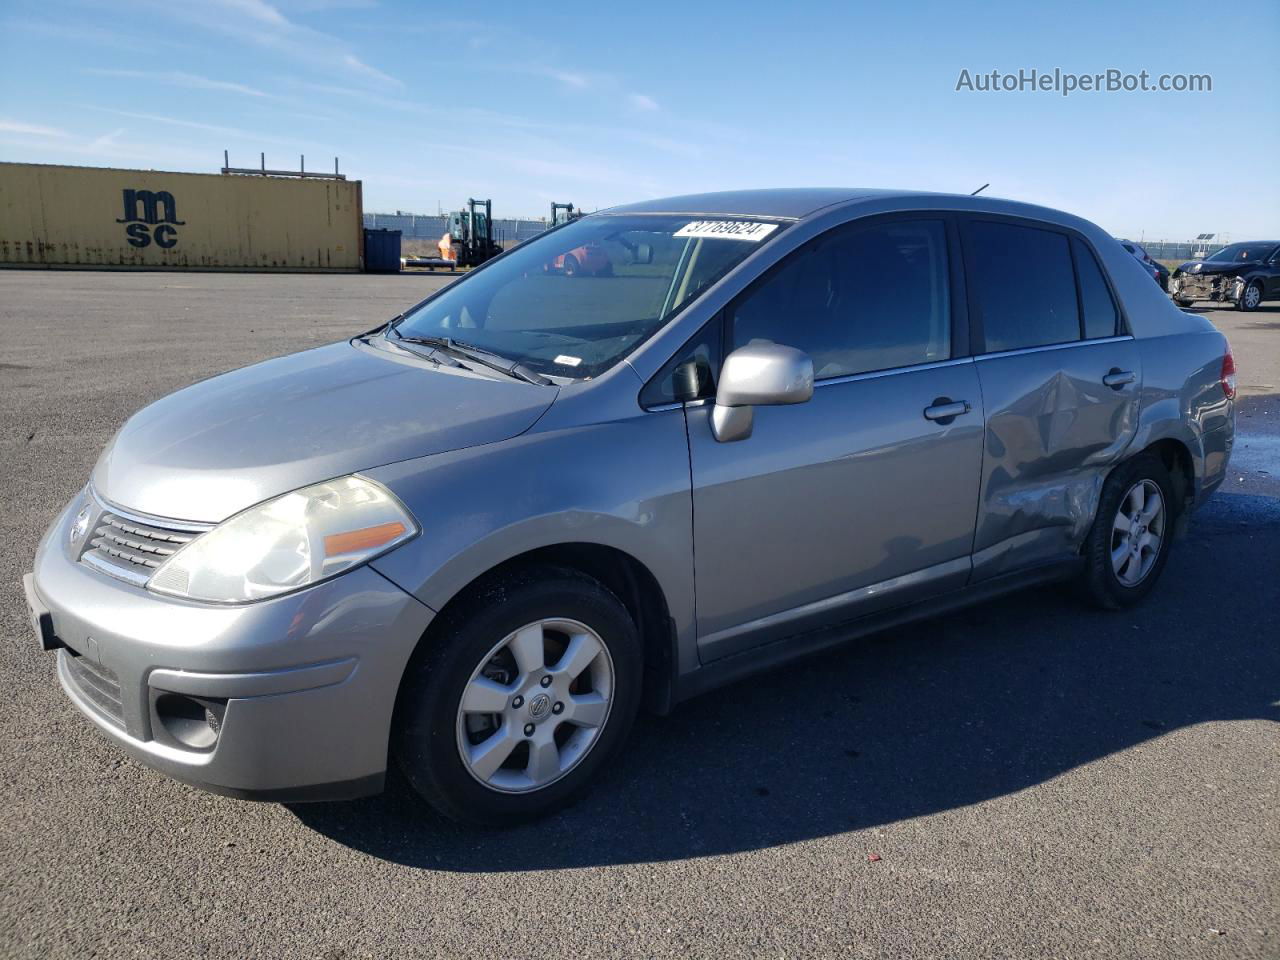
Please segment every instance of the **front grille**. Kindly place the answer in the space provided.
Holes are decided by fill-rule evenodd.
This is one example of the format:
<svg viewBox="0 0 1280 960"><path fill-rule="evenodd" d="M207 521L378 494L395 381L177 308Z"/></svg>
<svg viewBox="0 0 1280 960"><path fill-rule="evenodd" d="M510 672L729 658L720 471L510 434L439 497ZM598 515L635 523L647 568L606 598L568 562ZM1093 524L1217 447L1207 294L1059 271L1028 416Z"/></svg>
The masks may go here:
<svg viewBox="0 0 1280 960"><path fill-rule="evenodd" d="M120 685L117 677L111 670L99 664L92 663L69 648L64 648L61 652L70 678L82 696L94 706L98 712L119 726L124 727Z"/></svg>
<svg viewBox="0 0 1280 960"><path fill-rule="evenodd" d="M137 583L145 582L166 559L202 532L194 529L177 529L122 516L108 509L99 516L95 528L80 560L104 572Z"/></svg>

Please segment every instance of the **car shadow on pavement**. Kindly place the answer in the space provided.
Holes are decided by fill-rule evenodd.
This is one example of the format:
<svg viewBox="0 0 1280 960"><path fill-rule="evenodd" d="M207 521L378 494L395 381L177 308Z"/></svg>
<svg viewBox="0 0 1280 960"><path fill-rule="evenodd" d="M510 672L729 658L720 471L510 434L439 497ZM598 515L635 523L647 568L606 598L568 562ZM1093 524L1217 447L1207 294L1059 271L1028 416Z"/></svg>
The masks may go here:
<svg viewBox="0 0 1280 960"><path fill-rule="evenodd" d="M1229 310L1245 319L1252 316L1280 313L1280 303L1266 302L1259 304L1254 311L1242 312L1232 304L1212 301L1197 301L1190 306L1179 308L1187 312L1199 314L1206 314L1225 310Z"/></svg>
<svg viewBox="0 0 1280 960"><path fill-rule="evenodd" d="M1017 792L1100 758L1193 724L1246 719L1280 720L1280 578L1276 577L1276 544L1280 542L1280 498L1220 494L1198 513L1188 538L1178 544L1156 594L1136 609L1111 614L1086 608L1065 588L1042 588L861 641L829 654L778 669L688 703L666 718L642 717L624 753L584 801L536 824L508 830L465 829L435 816L395 774L382 796L354 802L290 806L300 821L329 838L378 858L432 870L499 872L673 860L776 846L948 810Z"/></svg>

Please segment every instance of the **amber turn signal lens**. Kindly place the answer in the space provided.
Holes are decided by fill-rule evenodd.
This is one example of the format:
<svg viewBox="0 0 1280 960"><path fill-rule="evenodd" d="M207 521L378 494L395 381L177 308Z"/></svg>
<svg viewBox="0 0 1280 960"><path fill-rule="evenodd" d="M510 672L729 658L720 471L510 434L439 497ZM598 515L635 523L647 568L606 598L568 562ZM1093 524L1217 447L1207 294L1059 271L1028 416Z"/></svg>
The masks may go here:
<svg viewBox="0 0 1280 960"><path fill-rule="evenodd" d="M357 530L326 536L324 540L325 556L332 556L379 547L400 536L406 531L405 524L398 522L389 522Z"/></svg>

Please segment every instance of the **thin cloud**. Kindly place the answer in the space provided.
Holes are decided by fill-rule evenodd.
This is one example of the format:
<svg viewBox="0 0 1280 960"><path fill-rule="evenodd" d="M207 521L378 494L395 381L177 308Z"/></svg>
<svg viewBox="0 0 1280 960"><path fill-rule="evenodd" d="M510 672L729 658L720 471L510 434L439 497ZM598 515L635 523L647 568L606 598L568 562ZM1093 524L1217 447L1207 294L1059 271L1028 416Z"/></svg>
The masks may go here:
<svg viewBox="0 0 1280 960"><path fill-rule="evenodd" d="M0 120L0 133L18 134L54 138L65 138L70 136L66 131L52 127Z"/></svg>
<svg viewBox="0 0 1280 960"><path fill-rule="evenodd" d="M203 29L216 31L245 43L274 50L292 58L330 71L336 62L349 74L384 85L402 88L404 82L367 64L352 52L340 38L292 21L276 7L264 0L206 0L199 4L176 4L153 0L148 6L158 14L175 17Z"/></svg>
<svg viewBox="0 0 1280 960"><path fill-rule="evenodd" d="M336 10L369 9L377 6L376 0L290 0L283 5L292 10L312 13Z"/></svg>
<svg viewBox="0 0 1280 960"><path fill-rule="evenodd" d="M118 128L91 141L87 146L88 151L93 152L97 152L108 151L116 146L116 140L126 132L126 128Z"/></svg>
<svg viewBox="0 0 1280 960"><path fill-rule="evenodd" d="M399 80L365 63L350 53L344 55L343 62L355 72L389 85L404 86Z"/></svg>
<svg viewBox="0 0 1280 960"><path fill-rule="evenodd" d="M578 89L585 89L592 85L589 78L582 74L552 69L547 71L547 74L566 86Z"/></svg>
<svg viewBox="0 0 1280 960"><path fill-rule="evenodd" d="M144 144L108 142L108 138L101 138L91 143L72 138L53 140L17 136L9 137L0 132L0 145L21 148L24 162L41 163L57 163L74 162L78 165L101 165L105 162L128 163L132 166L179 171L188 171L208 166L208 157L167 144L148 143Z"/></svg>
<svg viewBox="0 0 1280 960"><path fill-rule="evenodd" d="M105 47L125 50L154 52L158 41L153 38L120 33L116 31L79 22L69 22L65 17L63 22L55 22L25 19L7 19L0 22L0 37L20 31L30 32L53 38L52 48L59 48L68 43L76 43L94 47L96 52ZM164 46L182 46L165 42Z"/></svg>
<svg viewBox="0 0 1280 960"><path fill-rule="evenodd" d="M210 124L159 115L119 110L111 108L90 107L90 109L123 117L145 121L149 123L159 123L240 138L251 138L255 135L236 128Z"/></svg>
<svg viewBox="0 0 1280 960"><path fill-rule="evenodd" d="M215 4L238 11L257 21L275 26L290 27L294 25L275 7L260 0L212 0Z"/></svg>
<svg viewBox="0 0 1280 960"><path fill-rule="evenodd" d="M89 105L85 105L88 109L136 120L143 121L149 125L157 123L214 134L228 138L295 147L316 147L322 146L308 140L266 135L238 128L195 121L155 114L127 111Z"/></svg>
<svg viewBox="0 0 1280 960"><path fill-rule="evenodd" d="M233 93L260 98L270 97L266 92L243 84L177 71L148 71L127 69L85 68L82 72L92 75L108 77L145 80L170 86Z"/></svg>
<svg viewBox="0 0 1280 960"><path fill-rule="evenodd" d="M633 108L641 111L650 112L659 110L659 105L654 99L646 95L637 93L632 93L628 95L628 101Z"/></svg>
<svg viewBox="0 0 1280 960"><path fill-rule="evenodd" d="M539 64L494 64L487 67L501 72L512 72L532 76L550 78L566 88L577 90L585 90L614 82L612 78L604 75L592 74Z"/></svg>

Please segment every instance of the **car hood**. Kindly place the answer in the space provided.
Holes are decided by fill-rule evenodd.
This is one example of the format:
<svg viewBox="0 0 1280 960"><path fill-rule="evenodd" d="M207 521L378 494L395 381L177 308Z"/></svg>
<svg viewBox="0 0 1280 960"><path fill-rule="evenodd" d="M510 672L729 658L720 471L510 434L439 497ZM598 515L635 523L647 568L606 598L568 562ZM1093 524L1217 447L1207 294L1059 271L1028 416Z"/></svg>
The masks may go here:
<svg viewBox="0 0 1280 960"><path fill-rule="evenodd" d="M507 439L528 430L555 399L557 388L519 383L403 359L357 342L344 342L268 361L206 380L165 397L131 417L103 453L92 476L95 489L106 500L128 510L179 520L216 522L265 499L311 483L394 462Z"/></svg>
<svg viewBox="0 0 1280 960"><path fill-rule="evenodd" d="M1194 260L1181 263L1176 270L1180 273L1202 275L1231 274L1254 265L1250 262L1238 262L1234 261L1214 262L1202 260Z"/></svg>

